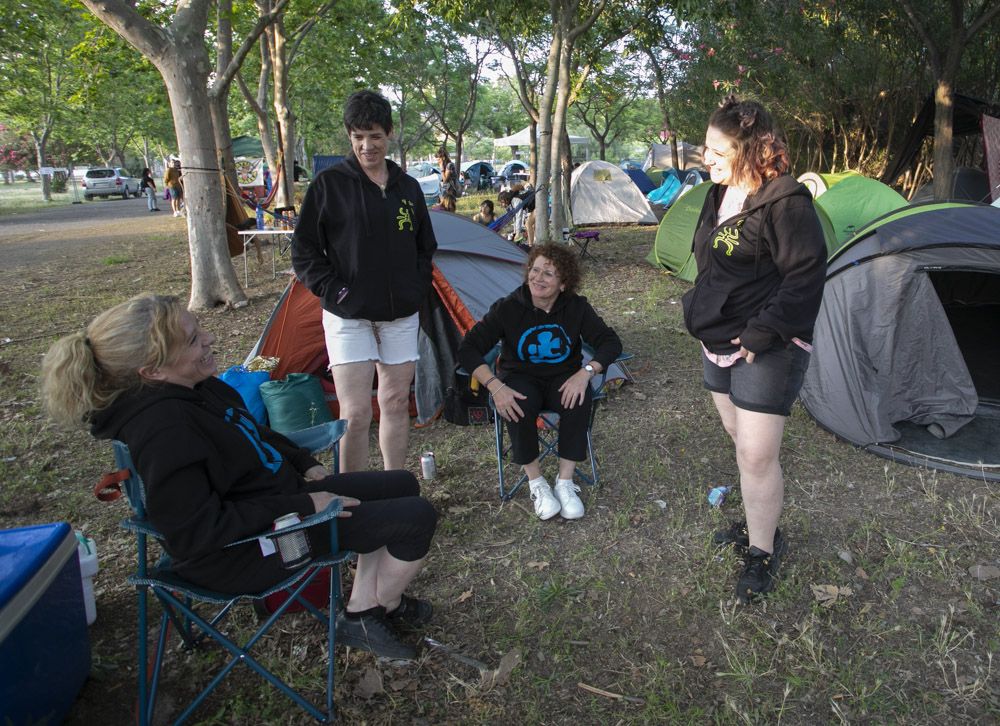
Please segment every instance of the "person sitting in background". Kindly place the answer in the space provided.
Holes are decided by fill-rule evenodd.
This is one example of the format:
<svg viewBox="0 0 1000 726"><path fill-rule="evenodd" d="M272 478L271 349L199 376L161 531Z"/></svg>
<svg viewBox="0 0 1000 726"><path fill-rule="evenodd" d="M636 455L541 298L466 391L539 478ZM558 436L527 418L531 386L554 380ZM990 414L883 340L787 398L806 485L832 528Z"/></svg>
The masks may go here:
<svg viewBox="0 0 1000 726"><path fill-rule="evenodd" d="M165 538L163 545L177 574L196 585L227 594L262 592L289 577L277 555L264 555L258 542L226 546L270 528L275 520L292 511L308 517L339 498L344 508L338 525L339 545L360 554L346 611L337 615L337 641L387 657L414 658L415 650L397 637L396 625L423 625L432 617L431 603L405 595L406 587L421 570L436 527L437 515L431 503L419 496L419 483L407 470L332 474L309 454L282 435L256 423L237 391L216 377L215 336L200 327L197 319L174 297L144 293L101 313L84 329L54 342L42 362L42 396L50 416L69 426L88 424L94 438L124 441L145 484L148 518ZM314 554L330 552L329 523L306 529Z"/></svg>
<svg viewBox="0 0 1000 726"><path fill-rule="evenodd" d="M623 351L618 334L604 322L585 298L576 293L582 277L578 256L564 245L546 244L530 248L523 285L491 306L490 310L465 336L458 349L459 362L490 392L497 414L507 421L513 462L522 465L528 480L536 514L544 521L560 513L566 519L583 517L585 508L576 493L580 489L572 480L577 463L587 455L587 432L592 404L591 378L604 371ZM558 473L555 485L555 497L540 469L536 418L542 409L559 413ZM495 376L484 359L499 341L502 345ZM594 358L584 366L582 350L584 340L594 349Z"/></svg>
<svg viewBox="0 0 1000 726"><path fill-rule="evenodd" d="M440 195L438 204L434 205L433 209L446 211L454 213L456 212L457 204L455 197L449 192L447 192Z"/></svg>
<svg viewBox="0 0 1000 726"><path fill-rule="evenodd" d="M494 205L492 201L487 199L482 201L480 205L480 212L473 216L473 221L485 226L488 226L493 223L496 219L494 211Z"/></svg>

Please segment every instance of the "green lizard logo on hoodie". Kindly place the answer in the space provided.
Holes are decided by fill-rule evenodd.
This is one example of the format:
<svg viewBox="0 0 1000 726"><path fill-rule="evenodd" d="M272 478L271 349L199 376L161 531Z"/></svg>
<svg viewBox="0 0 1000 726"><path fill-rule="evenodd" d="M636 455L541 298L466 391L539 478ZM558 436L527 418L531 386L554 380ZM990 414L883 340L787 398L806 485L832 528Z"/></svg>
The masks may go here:
<svg viewBox="0 0 1000 726"><path fill-rule="evenodd" d="M713 249L719 249L719 242L726 244L725 256L732 256L735 247L739 246L739 235L740 229L744 220L740 220L735 226L729 226L723 227L713 240Z"/></svg>
<svg viewBox="0 0 1000 726"><path fill-rule="evenodd" d="M414 232L414 227L412 217L413 202L407 199L403 199L396 220L398 224L398 230L402 232L407 225L410 232Z"/></svg>

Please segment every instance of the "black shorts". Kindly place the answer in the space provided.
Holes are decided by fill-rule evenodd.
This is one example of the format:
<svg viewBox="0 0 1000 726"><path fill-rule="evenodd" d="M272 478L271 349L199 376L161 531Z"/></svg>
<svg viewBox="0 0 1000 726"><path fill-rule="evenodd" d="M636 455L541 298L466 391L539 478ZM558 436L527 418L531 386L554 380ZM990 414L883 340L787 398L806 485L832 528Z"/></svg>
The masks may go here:
<svg viewBox="0 0 1000 726"><path fill-rule="evenodd" d="M801 387L811 354L793 342L782 348L774 348L756 356L752 365L741 359L729 367L721 367L709 360L702 349L705 388L713 392L728 394L731 401L738 408L756 412L788 416Z"/></svg>

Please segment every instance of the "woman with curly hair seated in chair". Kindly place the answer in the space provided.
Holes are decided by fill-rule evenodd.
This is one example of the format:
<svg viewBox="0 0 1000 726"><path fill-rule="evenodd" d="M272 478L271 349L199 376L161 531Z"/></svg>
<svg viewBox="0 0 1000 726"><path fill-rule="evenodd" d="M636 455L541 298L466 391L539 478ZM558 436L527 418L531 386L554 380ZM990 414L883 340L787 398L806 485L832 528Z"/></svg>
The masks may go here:
<svg viewBox="0 0 1000 726"><path fill-rule="evenodd" d="M431 604L403 593L422 568L437 522L433 506L419 495L419 484L408 471L360 472L335 475L284 436L256 423L237 392L219 379L212 347L216 340L176 298L145 293L99 314L85 329L56 341L45 357L42 370L43 396L48 412L58 421L70 425L88 424L95 438L120 440L128 446L146 489L147 517L164 537L163 546L173 561L173 571L193 584L232 595L263 592L289 576L276 554L265 556L256 541L227 548L228 544L266 531L276 519L292 511L306 517L340 499L344 508L337 528L341 547L360 553L347 610L337 617L338 642L402 660L415 657L415 650L398 638L396 626L421 625L431 619ZM306 530L314 554L330 551L329 526L324 524Z"/></svg>
<svg viewBox="0 0 1000 726"><path fill-rule="evenodd" d="M582 518L585 510L572 477L577 463L585 458L587 451L587 432L592 404L591 378L605 371L623 350L619 337L577 291L582 278L578 257L564 245L548 244L532 247L526 264L524 285L493 304L483 319L468 332L458 350L459 362L490 392L497 414L507 421L513 461L524 467L536 513L544 521L559 514L568 519ZM536 418L542 409L559 413L558 473L555 484L555 495L540 470ZM499 343L503 342L495 376L484 357ZM594 358L584 366L582 350L584 340L594 351Z"/></svg>

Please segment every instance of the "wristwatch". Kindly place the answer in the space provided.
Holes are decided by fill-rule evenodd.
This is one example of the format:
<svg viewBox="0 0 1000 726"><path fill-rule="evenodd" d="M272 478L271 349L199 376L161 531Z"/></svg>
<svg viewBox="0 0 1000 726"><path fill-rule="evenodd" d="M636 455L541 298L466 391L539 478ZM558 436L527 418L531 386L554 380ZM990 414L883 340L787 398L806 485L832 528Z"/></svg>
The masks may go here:
<svg viewBox="0 0 1000 726"><path fill-rule="evenodd" d="M593 365L589 363L584 366L584 370L585 370L589 373L592 378L597 372Z"/></svg>

